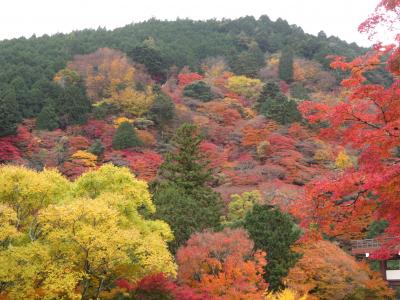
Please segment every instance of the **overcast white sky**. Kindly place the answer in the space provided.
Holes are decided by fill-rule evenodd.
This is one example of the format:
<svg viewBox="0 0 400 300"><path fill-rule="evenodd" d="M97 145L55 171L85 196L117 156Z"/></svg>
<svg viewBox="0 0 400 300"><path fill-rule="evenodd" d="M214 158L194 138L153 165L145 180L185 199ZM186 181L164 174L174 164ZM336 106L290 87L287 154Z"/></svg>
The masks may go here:
<svg viewBox="0 0 400 300"><path fill-rule="evenodd" d="M350 42L354 41L362 45L371 45L365 36L357 32L358 25L373 11L379 0L221 0L104 0L0 0L0 39L6 39L23 36L29 37L33 34L39 35L61 32L68 32L78 29L104 27L111 29L147 19L153 17L172 20L178 17L195 19L226 18L235 18L247 15L258 17L263 14L267 14L273 20L280 17L300 26L308 33L316 34L322 29L329 35L335 35Z"/></svg>

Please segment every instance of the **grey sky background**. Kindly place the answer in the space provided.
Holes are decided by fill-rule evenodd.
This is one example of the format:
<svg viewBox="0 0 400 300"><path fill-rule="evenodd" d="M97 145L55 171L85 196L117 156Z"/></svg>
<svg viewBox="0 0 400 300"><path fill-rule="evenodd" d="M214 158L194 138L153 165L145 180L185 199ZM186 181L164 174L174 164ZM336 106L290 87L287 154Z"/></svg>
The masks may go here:
<svg viewBox="0 0 400 300"><path fill-rule="evenodd" d="M50 0L0 0L0 39L8 39L22 36L29 37L34 33L38 36L60 32L66 33L75 30L90 28L104 27L112 29L134 22L138 22L154 17L161 19L191 18L196 20L230 18L252 15L258 18L261 14L266 14L273 20L279 17L288 20L288 22L302 27L304 31L316 35L320 30L324 30L327 34L337 36L349 42L356 42L361 45L367 46L371 45L366 36L357 32L358 25L372 13L379 0L253 0L156 0L70 0L66 1Z"/></svg>

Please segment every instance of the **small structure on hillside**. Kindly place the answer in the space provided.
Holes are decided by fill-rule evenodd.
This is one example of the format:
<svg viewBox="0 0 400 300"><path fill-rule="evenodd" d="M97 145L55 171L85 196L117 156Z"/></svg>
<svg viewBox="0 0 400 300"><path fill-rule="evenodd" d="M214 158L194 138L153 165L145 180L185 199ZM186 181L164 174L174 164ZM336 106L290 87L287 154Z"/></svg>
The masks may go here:
<svg viewBox="0 0 400 300"><path fill-rule="evenodd" d="M400 286L400 243L396 246L391 246L390 253L392 253L389 259L379 259L381 273L384 279L387 280L392 287L396 286ZM362 256L368 259L371 259L371 254L383 247L391 241L395 239L399 239L400 237L381 237L383 238L369 239L359 240L355 240L351 242L351 252L354 256L358 257Z"/></svg>

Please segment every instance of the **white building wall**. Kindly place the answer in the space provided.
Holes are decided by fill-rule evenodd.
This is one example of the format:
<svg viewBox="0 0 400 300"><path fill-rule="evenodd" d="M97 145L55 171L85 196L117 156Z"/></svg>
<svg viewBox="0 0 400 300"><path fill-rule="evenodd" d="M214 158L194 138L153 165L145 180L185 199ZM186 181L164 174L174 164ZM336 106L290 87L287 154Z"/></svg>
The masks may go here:
<svg viewBox="0 0 400 300"><path fill-rule="evenodd" d="M389 280L400 280L400 270L386 270L386 279Z"/></svg>

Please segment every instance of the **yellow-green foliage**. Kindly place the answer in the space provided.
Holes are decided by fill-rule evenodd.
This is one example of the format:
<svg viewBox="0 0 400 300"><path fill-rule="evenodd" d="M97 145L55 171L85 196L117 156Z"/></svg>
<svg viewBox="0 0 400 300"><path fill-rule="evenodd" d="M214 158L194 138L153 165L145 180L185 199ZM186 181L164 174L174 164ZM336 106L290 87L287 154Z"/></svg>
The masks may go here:
<svg viewBox="0 0 400 300"><path fill-rule="evenodd" d="M273 294L269 294L266 296L266 300L307 300L307 296L305 295L301 297L299 297L295 291L288 289L286 289L281 292L280 292Z"/></svg>
<svg viewBox="0 0 400 300"><path fill-rule="evenodd" d="M233 76L228 79L227 88L231 91L245 97L249 99L255 100L259 95L262 89L262 83L259 79L255 79L249 78L245 76Z"/></svg>
<svg viewBox="0 0 400 300"><path fill-rule="evenodd" d="M231 195L231 201L228 206L228 212L226 217L223 217L222 223L227 226L233 226L242 220L243 220L246 214L256 203L260 203L261 195L259 191L256 190L248 192L245 192L240 195L237 194Z"/></svg>
<svg viewBox="0 0 400 300"><path fill-rule="evenodd" d="M98 292L106 289L118 278L122 277L134 281L153 273L162 272L175 276L176 268L166 242L174 238L168 225L160 220L146 220L138 210L146 209L150 213L155 211L146 183L137 179L125 168L120 168L110 165L105 165L97 170L86 173L74 182L70 182L54 171L35 172L21 167L9 166L0 166L0 280L4 291L12 299L96 299Z"/></svg>
<svg viewBox="0 0 400 300"><path fill-rule="evenodd" d="M338 154L338 155L335 161L335 165L338 169L342 169L343 170L353 166L353 164L350 158L344 150Z"/></svg>
<svg viewBox="0 0 400 300"><path fill-rule="evenodd" d="M115 104L121 108L124 112L128 112L135 115L139 117L149 110L154 101L154 95L151 86L147 86L144 91L140 91L135 89L131 87L128 87L122 90L115 90L107 101Z"/></svg>

